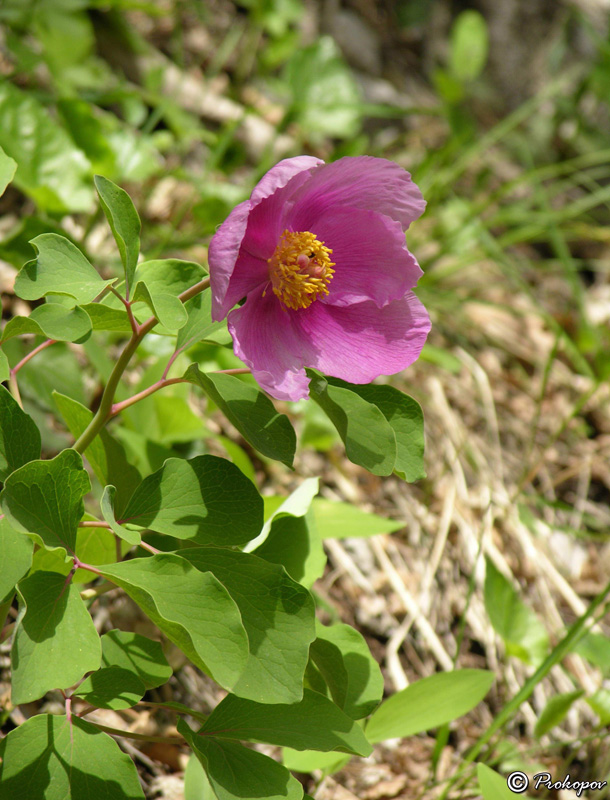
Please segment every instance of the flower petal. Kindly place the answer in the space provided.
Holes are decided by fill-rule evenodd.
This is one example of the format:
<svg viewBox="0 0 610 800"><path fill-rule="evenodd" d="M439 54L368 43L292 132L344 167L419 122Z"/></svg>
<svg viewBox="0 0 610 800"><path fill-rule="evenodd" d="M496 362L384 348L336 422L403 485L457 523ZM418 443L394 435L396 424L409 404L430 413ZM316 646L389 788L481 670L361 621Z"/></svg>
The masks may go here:
<svg viewBox="0 0 610 800"><path fill-rule="evenodd" d="M226 305L225 297L247 226L250 207L250 200L241 203L234 208L211 240L208 251L208 258L212 299L212 320L219 321L224 318L231 307Z"/></svg>
<svg viewBox="0 0 610 800"><path fill-rule="evenodd" d="M413 182L409 173L389 160L367 156L341 158L335 162L323 165L314 170L295 197L295 203L291 216L294 230L313 230L318 220L337 206L349 206L376 211L400 222L404 230L423 213L426 204L417 185Z"/></svg>
<svg viewBox="0 0 610 800"><path fill-rule="evenodd" d="M318 354L316 360L304 362L306 366L314 367L326 374L354 383L368 383L378 376L395 374L409 366L418 358L430 328L430 321L424 306L410 290L404 297L394 301L380 309L373 302L364 302L344 307L332 306L316 302L302 312L297 312L293 318L296 327L300 329L302 336Z"/></svg>
<svg viewBox="0 0 610 800"><path fill-rule="evenodd" d="M422 273L416 260L407 249L404 234L400 223L376 212L355 208L337 207L318 220L312 232L332 250L331 260L335 263L335 272L328 286L329 292L322 302L339 306L371 300L380 308L391 301L404 296L407 290L414 287Z"/></svg>
<svg viewBox="0 0 610 800"><path fill-rule="evenodd" d="M308 396L308 380L302 366L316 359L316 355L309 343L293 326L293 317L295 312L285 309L271 290L263 298L261 289L251 292L244 305L228 314L228 328L234 342L234 353L250 368L258 384L275 398L287 400L297 400Z"/></svg>

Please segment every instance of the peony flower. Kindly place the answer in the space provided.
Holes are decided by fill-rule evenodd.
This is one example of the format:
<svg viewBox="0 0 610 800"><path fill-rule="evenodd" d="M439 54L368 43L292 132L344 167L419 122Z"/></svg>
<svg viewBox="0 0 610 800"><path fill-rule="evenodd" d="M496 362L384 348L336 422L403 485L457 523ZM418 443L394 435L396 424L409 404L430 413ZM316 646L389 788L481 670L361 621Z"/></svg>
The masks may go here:
<svg viewBox="0 0 610 800"><path fill-rule="evenodd" d="M366 156L340 159L330 165L308 155L282 160L261 179L249 199L236 207L214 235L208 251L214 321L227 317L236 355L249 367L260 386L277 399L299 400L309 394L305 366L359 385L403 370L417 359L430 328L428 313L412 291L422 272L406 246L404 231L424 212L425 202L409 174L391 161ZM234 305L245 298L243 305L231 311Z"/></svg>

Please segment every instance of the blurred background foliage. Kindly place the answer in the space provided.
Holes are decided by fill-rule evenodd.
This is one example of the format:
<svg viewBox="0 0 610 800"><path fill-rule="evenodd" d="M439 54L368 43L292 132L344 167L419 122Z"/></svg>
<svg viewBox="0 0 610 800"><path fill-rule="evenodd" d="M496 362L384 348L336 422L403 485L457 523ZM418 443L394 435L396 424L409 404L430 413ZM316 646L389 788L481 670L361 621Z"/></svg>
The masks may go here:
<svg viewBox="0 0 610 800"><path fill-rule="evenodd" d="M366 154L393 159L411 172L428 202L427 212L408 233L408 243L425 271L417 292L430 311L434 328L418 365L392 381L419 399L426 415L428 478L414 487L368 479L344 464L334 431L312 402L287 409L297 424L302 451L323 454L299 461L300 475L322 475L332 495L410 520L400 544L414 573L427 571L432 536L444 536L435 569L445 563L443 591L425 603L440 638L461 665L498 667L497 654L468 614L475 583L483 596L477 540L489 514L495 519L493 559L484 588L485 613L504 642L511 671L500 674L495 708L549 648L548 631L558 634L564 616L582 613L579 596L591 596L609 562L610 434L607 382L610 372L610 8L605 0L210 0L4 0L0 4L0 147L18 163L14 181L0 200L0 275L5 319L28 311L12 293L15 271L34 255L29 240L43 232L58 231L72 239L105 274L120 274L118 256L94 197L92 175L100 172L128 189L143 219L142 249L147 259L175 257L206 264L206 246L215 229L276 160L305 152L327 159ZM223 452L261 486L294 488L294 473L261 461L212 415L201 416L183 385L145 399L113 428L144 475L173 453ZM47 455L69 444L51 394L54 389L94 408L124 332L95 335L82 346L86 359L65 344L44 350L19 373L24 402L43 430ZM577 703L583 685L593 710L565 720L565 703L551 723L567 725L558 741L577 740L608 722L610 705L608 635L580 644L587 668L549 686L537 700L536 714L558 690ZM373 650L383 661L389 633L382 612L362 611L362 584L343 586L333 614L373 632ZM174 346L165 336L146 337L140 362L119 400L157 381ZM401 668L389 653L383 669L391 689L401 688L401 675L424 675L437 668L435 650L416 638ZM210 369L238 367L225 335L191 348L188 359ZM609 751L596 747L581 758L584 778L603 777ZM519 721L527 744L549 732L531 712ZM447 731L421 759L435 775L440 769ZM512 742L504 741L498 764L523 768ZM33 345L14 338L3 346L13 364ZM536 546L553 556L538 564ZM498 604L513 611L495 619ZM393 608L386 586L379 595Z"/></svg>

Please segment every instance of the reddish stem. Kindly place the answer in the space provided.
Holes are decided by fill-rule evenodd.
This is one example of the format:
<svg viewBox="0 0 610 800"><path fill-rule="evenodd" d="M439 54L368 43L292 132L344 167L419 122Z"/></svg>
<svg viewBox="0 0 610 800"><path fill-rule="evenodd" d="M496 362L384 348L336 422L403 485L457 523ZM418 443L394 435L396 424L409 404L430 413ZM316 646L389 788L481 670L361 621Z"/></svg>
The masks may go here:
<svg viewBox="0 0 610 800"><path fill-rule="evenodd" d="M50 346L56 343L56 340L49 339L39 345L31 351L20 361L10 370L11 377L14 377L25 364L38 353Z"/></svg>
<svg viewBox="0 0 610 800"><path fill-rule="evenodd" d="M78 527L87 528L89 527L94 528L110 528L110 524L104 521L100 521L94 520L96 521L82 521L78 523Z"/></svg>
<svg viewBox="0 0 610 800"><path fill-rule="evenodd" d="M164 552L160 550L151 545L143 540L140 542L140 546L152 553L155 555Z"/></svg>
<svg viewBox="0 0 610 800"><path fill-rule="evenodd" d="M249 374L251 373L251 369L246 367L244 368L235 368L223 370L216 370L212 372L215 374L226 374L230 375Z"/></svg>
<svg viewBox="0 0 610 800"><path fill-rule="evenodd" d="M188 382L182 378L166 379L163 378L158 381L146 389L123 401L113 404L110 411L109 418L113 417L120 413L123 409L132 405L161 389L174 384Z"/></svg>
<svg viewBox="0 0 610 800"><path fill-rule="evenodd" d="M73 556L74 564L76 568L84 569L92 572L98 575L102 576L103 573L100 570L93 566L81 561L77 556Z"/></svg>

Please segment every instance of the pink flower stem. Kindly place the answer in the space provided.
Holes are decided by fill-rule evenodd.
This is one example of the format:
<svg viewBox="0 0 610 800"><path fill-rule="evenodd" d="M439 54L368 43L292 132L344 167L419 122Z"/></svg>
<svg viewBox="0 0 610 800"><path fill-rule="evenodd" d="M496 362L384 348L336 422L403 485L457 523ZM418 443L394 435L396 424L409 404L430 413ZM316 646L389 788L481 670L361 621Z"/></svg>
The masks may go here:
<svg viewBox="0 0 610 800"><path fill-rule="evenodd" d="M113 286L109 286L110 291L122 302L126 309L132 331L134 334L138 334L138 324L133 314L132 307L132 303L127 299L122 296ZM127 292L129 291L129 287L127 287Z"/></svg>
<svg viewBox="0 0 610 800"><path fill-rule="evenodd" d="M56 343L56 340L49 339L36 347L31 351L12 368L10 372L11 377L15 376L24 365L32 358L38 353L50 346Z"/></svg>
<svg viewBox="0 0 610 800"><path fill-rule="evenodd" d="M235 368L223 370L216 370L212 372L215 374L225 374L232 375L247 374L251 374L251 369L246 367L247 368Z"/></svg>
<svg viewBox="0 0 610 800"><path fill-rule="evenodd" d="M145 322L135 328L130 339L118 359L111 373L103 393L98 410L85 430L72 447L79 453L83 453L91 443L113 415L113 403L115 394L122 375L145 335L149 333L158 323L157 317L151 317ZM200 293L209 287L209 276L180 294L179 298L183 303Z"/></svg>
<svg viewBox="0 0 610 800"><path fill-rule="evenodd" d="M179 383L189 382L181 378L167 379L162 378L148 388L125 400L114 404L111 408L110 417L114 417L124 409L134 404L148 396L165 387Z"/></svg>
<svg viewBox="0 0 610 800"><path fill-rule="evenodd" d="M140 546L155 555L163 552L143 540L140 542Z"/></svg>
<svg viewBox="0 0 610 800"><path fill-rule="evenodd" d="M100 570L93 566L81 561L77 556L73 556L73 559L75 568L85 569L86 570L94 573L102 577L102 573Z"/></svg>
<svg viewBox="0 0 610 800"><path fill-rule="evenodd" d="M175 351L170 358L166 366L162 375L162 380L166 379L170 369L176 359L181 353L184 348L180 348Z"/></svg>

